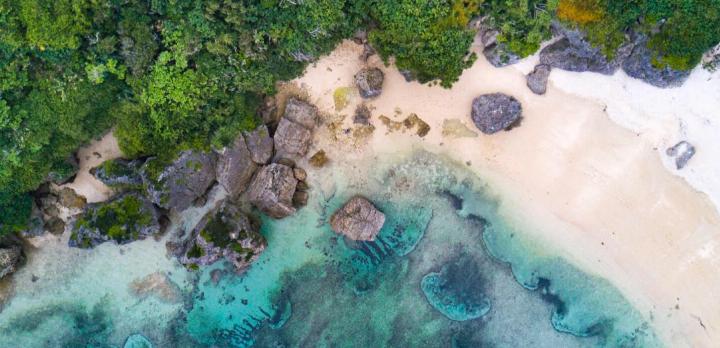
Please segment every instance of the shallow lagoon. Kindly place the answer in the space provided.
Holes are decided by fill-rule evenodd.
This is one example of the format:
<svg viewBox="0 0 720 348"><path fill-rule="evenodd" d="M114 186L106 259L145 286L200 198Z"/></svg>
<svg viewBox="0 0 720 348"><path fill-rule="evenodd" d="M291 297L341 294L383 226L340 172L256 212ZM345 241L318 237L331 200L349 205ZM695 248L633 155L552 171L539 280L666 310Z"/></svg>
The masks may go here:
<svg viewBox="0 0 720 348"><path fill-rule="evenodd" d="M347 347L391 346L516 347L655 347L660 345L647 322L607 281L584 274L502 220L497 213L498 199L489 196L483 184L463 166L420 151L400 159L374 160L371 171L361 178L327 170L316 180L309 205L294 216L280 221L263 219L263 231L270 245L255 265L241 277L225 272L222 264L203 270L195 281L177 281L187 296L183 304L175 305L175 312L162 314L168 324L151 327L141 324L143 314L156 323L151 308L160 308L153 298L141 300L112 295L106 307L126 309L99 315L88 305L117 290L103 288L102 277L112 277L112 272L98 273L84 297L75 299L79 309L72 316L86 318L83 322L103 324L96 336L84 326L73 325L62 332L68 342L94 346L123 346L125 337L135 333L145 334L157 347L174 346L264 347L268 346ZM389 217L376 242L356 243L336 236L325 222L331 213L355 193L367 196ZM32 319L43 303L25 300L26 314L13 302L8 305L13 315L0 314L0 340L6 347L10 339L21 337L28 346L44 346L40 340L32 342L33 330L52 330L57 326L17 325ZM157 243L157 258L165 258L161 243ZM77 279L66 279L71 287ZM183 273L175 268L176 277Z"/></svg>

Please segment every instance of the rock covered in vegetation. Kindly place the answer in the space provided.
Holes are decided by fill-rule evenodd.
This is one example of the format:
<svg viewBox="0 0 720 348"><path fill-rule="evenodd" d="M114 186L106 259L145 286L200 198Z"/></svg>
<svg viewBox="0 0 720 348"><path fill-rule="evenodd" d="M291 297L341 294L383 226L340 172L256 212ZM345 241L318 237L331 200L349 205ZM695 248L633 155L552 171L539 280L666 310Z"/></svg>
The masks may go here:
<svg viewBox="0 0 720 348"><path fill-rule="evenodd" d="M661 68L657 67L653 64L653 52L647 46L647 39L643 37L639 37L636 41L632 50L628 57L623 60L622 67L626 74L631 77L642 80L654 86L662 88L681 86L689 76L692 71L678 71L666 66Z"/></svg>
<svg viewBox="0 0 720 348"><path fill-rule="evenodd" d="M551 69L549 65L544 64L536 65L533 71L527 75L527 85L530 90L534 93L540 95L545 94L547 87L547 82Z"/></svg>
<svg viewBox="0 0 720 348"><path fill-rule="evenodd" d="M497 41L497 36L499 35L499 31L480 23L478 34L483 45L483 54L492 65L496 67L501 67L516 63L520 60L520 57L510 51L506 45Z"/></svg>
<svg viewBox="0 0 720 348"><path fill-rule="evenodd" d="M273 140L270 136L268 129L266 125L261 125L252 131L245 133L245 140L247 147L250 152L252 160L257 164L262 165L267 164L272 157L274 148Z"/></svg>
<svg viewBox="0 0 720 348"><path fill-rule="evenodd" d="M238 271L243 271L258 258L267 245L265 238L258 232L259 228L258 224L254 222L235 205L225 202L220 208L207 214L197 225L191 233L191 239L184 251L184 255L179 259L182 263L192 268L212 264L223 258L232 263Z"/></svg>
<svg viewBox="0 0 720 348"><path fill-rule="evenodd" d="M574 72L594 72L609 75L613 74L618 68L618 64L614 62L609 62L599 48L594 47L589 43L579 37L564 37L541 50L540 55L540 62L551 67Z"/></svg>
<svg viewBox="0 0 720 348"><path fill-rule="evenodd" d="M16 272L19 266L24 259L22 251L22 247L18 245L10 245L12 246L0 247L0 279L4 278L4 277Z"/></svg>
<svg viewBox="0 0 720 348"><path fill-rule="evenodd" d="M114 241L119 244L124 244L160 233L159 213L152 203L142 195L136 192L128 192L105 202L87 205L85 212L75 222L68 246L82 248L90 248L105 242Z"/></svg>
<svg viewBox="0 0 720 348"><path fill-rule="evenodd" d="M47 232L57 235L62 234L65 230L67 216L72 216L81 212L86 205L86 198L76 193L72 188L66 187L61 188L48 184L36 190L32 207L29 227L19 233L21 235L28 238L40 236Z"/></svg>
<svg viewBox="0 0 720 348"><path fill-rule="evenodd" d="M274 142L276 151L278 156L284 156L284 155L301 157L306 155L310 147L312 140L312 132L317 122L317 108L309 103L299 100L293 98L289 100L286 106L284 115L279 123L274 136Z"/></svg>
<svg viewBox="0 0 720 348"><path fill-rule="evenodd" d="M353 240L372 241L381 229L385 221L385 215L376 208L371 202L364 198L359 196L355 196L345 203L343 207L338 210L331 216L330 223L332 230L338 234L342 234Z"/></svg>
<svg viewBox="0 0 720 348"><path fill-rule="evenodd" d="M687 163L694 155L696 151L694 146L686 141L680 141L680 142L666 150L666 154L671 157L675 157L676 170L677 169L679 170L685 167Z"/></svg>
<svg viewBox="0 0 720 348"><path fill-rule="evenodd" d="M384 80L384 74L379 68L364 68L356 74L354 78L360 94L364 98L371 98L379 96L382 92L382 87Z"/></svg>
<svg viewBox="0 0 720 348"><path fill-rule="evenodd" d="M474 99L472 105L471 117L474 123L479 130L486 134L492 134L510 127L520 120L522 112L521 104L513 97L500 93L484 94Z"/></svg>
<svg viewBox="0 0 720 348"><path fill-rule="evenodd" d="M171 209L179 212L188 208L198 199L204 196L215 180L217 156L213 153L208 153L196 151L183 151L177 158L168 164L157 158L148 159L141 169L141 176L146 187L148 196L152 202L165 209Z"/></svg>
<svg viewBox="0 0 720 348"><path fill-rule="evenodd" d="M292 214L295 212L292 202L298 181L294 175L293 169L289 166L277 163L273 163L261 168L253 179L248 190L248 198L250 202L267 215L274 218L283 218Z"/></svg>
<svg viewBox="0 0 720 348"><path fill-rule="evenodd" d="M140 175L140 169L143 163L143 160L135 160L129 161L122 159L112 159L104 162L98 167L92 169L91 172L95 178L102 182L107 186L116 188L121 187L135 188L142 186L142 179Z"/></svg>
<svg viewBox="0 0 720 348"><path fill-rule="evenodd" d="M240 133L233 143L219 151L216 167L216 178L219 184L224 187L231 197L235 197L245 191L257 167L256 163L252 160L252 155L248 147L244 136Z"/></svg>

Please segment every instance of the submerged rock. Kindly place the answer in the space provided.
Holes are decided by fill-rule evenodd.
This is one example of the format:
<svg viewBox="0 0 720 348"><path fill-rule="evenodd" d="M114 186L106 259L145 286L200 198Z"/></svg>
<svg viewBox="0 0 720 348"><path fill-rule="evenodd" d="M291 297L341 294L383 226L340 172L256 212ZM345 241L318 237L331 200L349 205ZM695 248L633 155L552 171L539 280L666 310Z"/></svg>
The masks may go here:
<svg viewBox="0 0 720 348"><path fill-rule="evenodd" d="M135 160L129 161L121 159L115 159L103 162L99 167L94 168L90 171L94 176L97 179L109 187L118 188L122 188L126 187L131 188L136 188L142 186L142 179L140 175L140 169L144 161L140 160Z"/></svg>
<svg viewBox="0 0 720 348"><path fill-rule="evenodd" d="M481 272L470 256L464 255L455 261L442 267L441 271L427 274L421 281L421 288L429 304L449 319L456 321L465 321L479 318L488 313L490 306L490 300L483 294L482 287L484 283Z"/></svg>
<svg viewBox="0 0 720 348"><path fill-rule="evenodd" d="M216 164L216 177L219 184L224 187L231 197L236 197L241 193L245 191L251 179L257 168L256 164L253 160L243 135L238 135L234 142L228 146L218 151L218 158Z"/></svg>
<svg viewBox="0 0 720 348"><path fill-rule="evenodd" d="M344 206L333 214L330 219L330 224L333 231L339 234L342 234L353 240L373 241L385 222L385 215L373 206L371 202L364 198L359 196L355 196L348 201Z"/></svg>
<svg viewBox="0 0 720 348"><path fill-rule="evenodd" d="M95 204L89 204L81 217L76 221L68 243L70 247L89 248L105 242L114 241L119 244L124 244L160 233L159 213L150 201L142 195L136 192L130 192L121 195L109 201Z"/></svg>
<svg viewBox="0 0 720 348"><path fill-rule="evenodd" d="M160 300L167 303L176 303L182 300L181 296L182 296L179 286L170 279L166 274L159 272L155 272L144 277L133 280L129 286L131 293L139 299L144 299L150 296L155 297Z"/></svg>
<svg viewBox="0 0 720 348"><path fill-rule="evenodd" d="M666 150L666 154L671 157L675 157L676 170L677 169L679 170L685 167L688 161L694 156L695 152L695 147L686 141L680 141L680 142Z"/></svg>
<svg viewBox="0 0 720 348"><path fill-rule="evenodd" d="M647 46L647 40L641 36L636 42L629 56L623 61L622 66L623 70L631 77L642 80L654 86L662 88L681 86L689 76L691 71L681 71L672 69L668 67L658 68L653 63L654 58L653 53Z"/></svg>
<svg viewBox="0 0 720 348"><path fill-rule="evenodd" d="M522 109L521 105L514 97L499 93L481 95L481 96L474 99L472 105L471 117L474 123L479 130L486 134L492 134L510 127L521 119Z"/></svg>
<svg viewBox="0 0 720 348"><path fill-rule="evenodd" d="M545 94L547 86L547 82L551 69L549 65L544 64L536 65L533 71L527 75L527 85L530 90L534 93L540 95Z"/></svg>
<svg viewBox="0 0 720 348"><path fill-rule="evenodd" d="M195 151L184 151L174 160L169 165L156 158L149 159L141 169L141 175L144 183L147 188L147 193L152 202L165 209L170 209L180 212L191 206L193 202L205 195L208 190L215 181L217 156L213 153L206 153Z"/></svg>
<svg viewBox="0 0 720 348"><path fill-rule="evenodd" d="M0 247L0 279L4 278L4 277L16 272L20 264L24 259L22 251L22 247L18 245L13 245L6 247Z"/></svg>
<svg viewBox="0 0 720 348"><path fill-rule="evenodd" d="M366 98L371 98L379 96L382 92L382 87L384 80L384 74L379 68L364 68L355 75L355 82L359 90L361 97Z"/></svg>
<svg viewBox="0 0 720 348"><path fill-rule="evenodd" d="M145 337L139 334L133 334L128 337L124 343L123 348L154 348L153 344Z"/></svg>
<svg viewBox="0 0 720 348"><path fill-rule="evenodd" d="M235 205L225 202L220 208L207 214L198 224L191 233L192 239L180 260L183 264L193 267L210 265L223 258L232 263L238 271L243 271L258 258L267 245L265 238L258 232L259 226L255 223Z"/></svg>
<svg viewBox="0 0 720 348"><path fill-rule="evenodd" d="M282 164L275 163L262 167L257 173L252 182L248 191L248 200L259 209L269 216L275 218L283 218L292 214L295 212L292 201L298 181L294 176L293 168Z"/></svg>
<svg viewBox="0 0 720 348"><path fill-rule="evenodd" d="M257 164L261 165L269 163L267 162L272 158L274 146L273 145L273 140L270 136L267 126L261 125L251 132L245 132L245 140L247 147L250 152L252 160Z"/></svg>

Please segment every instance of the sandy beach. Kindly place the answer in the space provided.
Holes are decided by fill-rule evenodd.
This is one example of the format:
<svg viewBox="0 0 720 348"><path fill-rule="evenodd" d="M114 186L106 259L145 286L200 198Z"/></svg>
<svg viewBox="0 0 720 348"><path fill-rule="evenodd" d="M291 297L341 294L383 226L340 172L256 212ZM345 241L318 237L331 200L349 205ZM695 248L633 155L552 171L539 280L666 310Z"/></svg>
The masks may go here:
<svg viewBox="0 0 720 348"><path fill-rule="evenodd" d="M479 53L478 61L449 90L406 81L395 68L384 66L376 55L366 63L360 61L361 47L347 40L331 54L312 66L294 83L308 92L309 98L324 114L325 127L319 132L315 147L326 150L334 166L348 166L369 153L380 156L412 147L421 147L432 152L444 154L468 166L488 183L490 189L502 198L501 213L508 219L522 225L550 250L566 257L582 269L610 280L652 322L661 338L671 347L710 347L720 340L720 305L712 294L720 293L720 260L715 252L720 230L718 211L706 194L696 189L720 190L712 180L696 186L671 172L658 154L660 147L676 140L656 132L645 136L622 126L604 110L622 112L622 108L611 103L571 95L572 83L562 83L565 73L553 78L545 96L534 96L526 86L522 67L493 68ZM471 130L476 131L470 119L470 106L473 98L492 91L511 94L522 103L524 119L518 128L490 136L460 137L443 136L443 124L463 123ZM364 65L380 67L386 73L382 96L366 102L372 113L371 121L377 129L367 138L353 136L352 114L361 99L356 93L350 93L345 108L336 107L336 88L353 86L353 75ZM414 112L432 128L423 138L410 131L391 130L378 119L382 114L393 121L401 121ZM720 148L698 138L698 145L710 156ZM691 83L675 92L697 88L683 93L704 93ZM691 165L700 167L708 158L698 154ZM555 83L563 84L565 91L555 87Z"/></svg>
<svg viewBox="0 0 720 348"><path fill-rule="evenodd" d="M100 139L92 141L91 143L79 149L77 155L79 162L79 169L74 180L64 186L74 189L76 193L85 197L89 203L100 202L109 198L112 193L111 189L95 178L90 172L91 169L100 165L105 161L121 157L122 153L116 139L110 131Z"/></svg>

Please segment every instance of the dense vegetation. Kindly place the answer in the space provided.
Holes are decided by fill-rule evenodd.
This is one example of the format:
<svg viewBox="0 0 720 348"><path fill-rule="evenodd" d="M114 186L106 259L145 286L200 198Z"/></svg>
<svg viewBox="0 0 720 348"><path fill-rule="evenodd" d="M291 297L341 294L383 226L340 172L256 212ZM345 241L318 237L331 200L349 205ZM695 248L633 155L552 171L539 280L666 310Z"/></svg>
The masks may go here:
<svg viewBox="0 0 720 348"><path fill-rule="evenodd" d="M602 47L609 56L626 40L629 30L647 35L658 65L687 70L697 64L702 54L720 40L720 0L255 0L54 0L0 0L0 233L22 228L28 219L31 203L29 193L44 181L67 177L73 169L69 160L76 148L113 127L125 154L131 157L154 154L171 154L182 148L208 148L228 142L238 131L256 126L255 112L263 96L274 93L275 82L298 76L307 64L330 51L340 41L361 28L368 29L370 41L386 62L393 56L397 65L423 82L436 81L448 88L476 58L469 50L475 33L467 26L471 19L484 15L486 23L498 29L498 40L519 56L531 55L549 35L553 18L586 31L591 42Z"/></svg>

